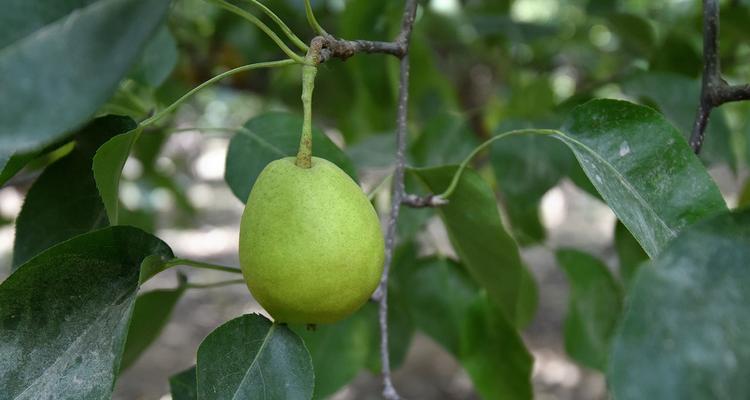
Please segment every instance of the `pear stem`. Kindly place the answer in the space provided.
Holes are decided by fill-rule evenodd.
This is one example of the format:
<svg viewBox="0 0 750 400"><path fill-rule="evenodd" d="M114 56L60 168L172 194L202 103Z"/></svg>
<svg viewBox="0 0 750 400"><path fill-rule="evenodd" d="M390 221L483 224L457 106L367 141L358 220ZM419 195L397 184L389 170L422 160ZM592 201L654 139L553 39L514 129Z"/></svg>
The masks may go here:
<svg viewBox="0 0 750 400"><path fill-rule="evenodd" d="M314 39L311 44L305 59L305 63L302 67L302 93L301 98L303 105L303 124L299 148L295 163L298 167L305 168L310 168L312 165L312 99L315 79L320 58L320 52L322 48L322 42Z"/></svg>

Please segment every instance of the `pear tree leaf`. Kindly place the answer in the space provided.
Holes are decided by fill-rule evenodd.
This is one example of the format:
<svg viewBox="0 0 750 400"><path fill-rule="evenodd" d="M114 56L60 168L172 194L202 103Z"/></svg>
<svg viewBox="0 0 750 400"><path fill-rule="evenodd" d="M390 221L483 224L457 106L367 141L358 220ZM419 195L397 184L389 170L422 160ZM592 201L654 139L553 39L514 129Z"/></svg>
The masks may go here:
<svg viewBox="0 0 750 400"><path fill-rule="evenodd" d="M116 226L83 234L49 248L25 263L0 284L0 353L0 399L29 400L57 398L94 399L110 399L116 378L139 283L141 263L147 257L158 257L165 260L174 257L169 247L157 238L132 227Z"/></svg>
<svg viewBox="0 0 750 400"><path fill-rule="evenodd" d="M136 125L129 117L105 116L95 120L75 135L76 141L75 148L67 155L48 166L30 188L16 223L16 239L14 244L13 267L16 268L40 252L73 236L103 227L108 225L106 214L95 183L92 171L92 159L98 147L109 138L119 133L128 131Z"/></svg>
<svg viewBox="0 0 750 400"><path fill-rule="evenodd" d="M142 48L162 21L170 4L170 0L76 0L51 3L44 0L6 2L0 15L0 132L0 148L7 154L34 150L52 142L83 124L116 90L119 82L128 72L137 59Z"/></svg>
<svg viewBox="0 0 750 400"><path fill-rule="evenodd" d="M184 280L181 280L180 285L174 289L160 289L141 294L136 299L120 366L120 371L127 370L157 338L168 322L172 312L178 301L184 293L185 289Z"/></svg>
<svg viewBox="0 0 750 400"><path fill-rule="evenodd" d="M619 267L620 277L627 288L635 275L639 266L644 262L650 259L637 241L622 223L618 221L615 227L614 242L619 262Z"/></svg>
<svg viewBox="0 0 750 400"><path fill-rule="evenodd" d="M206 337L198 349L197 362L197 386L199 399L309 399L313 396L314 376L312 360L300 337L284 325L274 324L263 316L252 314L236 318L222 325Z"/></svg>
<svg viewBox="0 0 750 400"><path fill-rule="evenodd" d="M679 132L658 113L650 108L616 100L594 100L574 109L562 131L554 134L571 148L587 176L609 206L650 256L654 256L685 227L701 219L726 209L726 205L718 188Z"/></svg>
<svg viewBox="0 0 750 400"><path fill-rule="evenodd" d="M196 366L193 366L169 378L170 391L172 396L172 400L198 400L196 377Z"/></svg>
<svg viewBox="0 0 750 400"><path fill-rule="evenodd" d="M134 127L132 130L113 137L98 149L93 161L93 171L100 197L103 203L108 217L111 224L118 224L119 220L119 185L123 168L133 146L138 139L142 131L142 127Z"/></svg>
<svg viewBox="0 0 750 400"><path fill-rule="evenodd" d="M530 274L521 261L517 244L505 229L499 215L494 194L491 189L476 172L467 169L462 175L458 184L447 205L436 208L446 226L450 240L461 260L474 280L488 291L489 297L505 312L508 319L521 326L529 322L535 310L526 304L521 304L521 300L535 302L535 297L521 295L520 290L523 274ZM454 165L432 168L413 169L410 171L420 178L433 193L441 193L449 184L457 169ZM527 279L526 284L533 284L533 279Z"/></svg>
<svg viewBox="0 0 750 400"><path fill-rule="evenodd" d="M747 377L750 372L750 314L747 306L750 302L750 264L750 212L746 210L738 213L723 213L687 228L651 262L641 267L631 285L622 320L614 339L608 378L614 397L619 400L644 399L682 400L715 399L742 399L750 397L750 388Z"/></svg>
<svg viewBox="0 0 750 400"><path fill-rule="evenodd" d="M565 348L567 353L574 359L587 367L600 370L605 370L611 340L622 308L622 290L606 266L597 259L585 253L570 248L557 251L557 259L567 278L570 285L570 293L568 309L564 325Z"/></svg>

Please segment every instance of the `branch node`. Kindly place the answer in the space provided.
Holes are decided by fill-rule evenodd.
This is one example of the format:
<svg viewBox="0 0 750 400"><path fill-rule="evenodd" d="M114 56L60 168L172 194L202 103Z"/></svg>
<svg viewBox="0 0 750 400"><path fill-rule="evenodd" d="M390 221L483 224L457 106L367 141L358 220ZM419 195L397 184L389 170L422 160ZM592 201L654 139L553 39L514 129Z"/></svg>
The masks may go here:
<svg viewBox="0 0 750 400"><path fill-rule="evenodd" d="M402 200L402 204L409 207L417 208L439 207L449 203L449 200L444 198L439 195L432 194L427 196L422 197L415 194L405 194Z"/></svg>

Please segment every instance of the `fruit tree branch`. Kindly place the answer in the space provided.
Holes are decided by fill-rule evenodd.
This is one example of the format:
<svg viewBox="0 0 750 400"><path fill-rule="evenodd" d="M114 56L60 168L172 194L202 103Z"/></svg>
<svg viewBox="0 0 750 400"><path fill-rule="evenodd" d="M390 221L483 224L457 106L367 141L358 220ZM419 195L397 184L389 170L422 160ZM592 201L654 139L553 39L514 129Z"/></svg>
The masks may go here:
<svg viewBox="0 0 750 400"><path fill-rule="evenodd" d="M696 154L700 152L705 136L705 131L712 109L728 102L750 100L750 84L730 86L721 76L720 62L718 53L719 47L718 39L719 27L719 9L718 0L703 0L703 50L704 64L700 99L690 140L690 144Z"/></svg>
<svg viewBox="0 0 750 400"><path fill-rule="evenodd" d="M426 206L435 201L422 199L412 195L406 196L404 186L405 154L407 130L408 97L410 68L408 55L410 38L416 14L418 0L406 0L400 32L394 42L386 42L340 39L326 33L322 28L317 29L320 35L312 39L310 47L313 57L309 60L315 65L322 63L334 58L344 60L356 54L367 53L390 54L400 59L400 77L396 129L397 141L396 164L392 180L392 202L386 229L384 269L379 285L372 298L379 303L379 322L381 338L380 349L384 399L395 400L401 399L392 384L388 340L388 282L396 241L396 229L400 206L404 203L414 206L422 203ZM314 17L307 15L312 24Z"/></svg>
<svg viewBox="0 0 750 400"><path fill-rule="evenodd" d="M381 338L381 365L383 384L383 397L388 400L396 400L400 398L392 383L391 378L388 339L388 278L395 248L397 221L405 189L404 185L405 155L407 128L409 80L410 68L408 50L417 7L417 0L406 0L405 10L403 15L401 31L395 42L402 51L400 55L400 81L398 98L396 132L397 138L396 164L392 181L392 204L387 226L384 269L378 289L379 293L379 319Z"/></svg>
<svg viewBox="0 0 750 400"><path fill-rule="evenodd" d="M402 199L402 205L404 205L413 208L420 208L437 207L448 204L448 200L441 197L442 196L434 195L420 196L413 194L405 194Z"/></svg>

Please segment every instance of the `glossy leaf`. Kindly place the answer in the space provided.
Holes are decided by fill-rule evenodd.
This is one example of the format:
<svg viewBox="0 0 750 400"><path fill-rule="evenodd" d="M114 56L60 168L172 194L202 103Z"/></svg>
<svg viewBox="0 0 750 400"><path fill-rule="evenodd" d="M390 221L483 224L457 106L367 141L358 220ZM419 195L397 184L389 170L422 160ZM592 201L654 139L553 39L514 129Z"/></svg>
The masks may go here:
<svg viewBox="0 0 750 400"><path fill-rule="evenodd" d="M623 91L629 95L641 98L649 99L654 102L672 124L679 129L683 137L688 138L691 133L700 92L700 80L674 74L653 72L639 74L623 82ZM717 163L728 163L733 169L737 167L737 161L731 146L731 133L727 122L722 112L713 113L706 129L706 139L701 154L701 158L712 164Z"/></svg>
<svg viewBox="0 0 750 400"><path fill-rule="evenodd" d="M622 293L620 287L605 265L595 258L585 253L575 250L566 249L557 251L557 259L567 278L570 285L570 291L567 314L564 325L565 350L573 359L590 368L601 370L605 369L611 341L622 307Z"/></svg>
<svg viewBox="0 0 750 400"><path fill-rule="evenodd" d="M196 366L194 366L171 377L170 376L169 383L172 400L198 400L196 377Z"/></svg>
<svg viewBox="0 0 750 400"><path fill-rule="evenodd" d="M717 187L678 131L652 109L617 100L594 100L576 108L563 128L564 134L558 135L573 151L586 174L605 200L650 256L654 256L685 227L701 219L726 209L726 205Z"/></svg>
<svg viewBox="0 0 750 400"><path fill-rule="evenodd" d="M462 176L448 204L437 209L446 226L450 240L461 260L475 281L486 289L490 298L504 311L510 320L521 326L531 319L533 313L519 314L518 309L528 310L530 308L519 303L520 295L519 287L523 274L529 274L522 263L517 245L502 224L493 192L477 173L467 169ZM412 170L429 188L434 193L441 193L449 184L457 168L454 165L434 168Z"/></svg>
<svg viewBox="0 0 750 400"><path fill-rule="evenodd" d="M76 135L77 145L68 155L49 165L34 183L30 189L16 223L16 239L14 244L13 263L14 269L37 254L53 245L68 239L76 235L98 229L108 225L105 210L97 190L92 171L92 159L97 148L110 137L133 128L136 124L128 117L108 116L96 119Z"/></svg>
<svg viewBox="0 0 750 400"><path fill-rule="evenodd" d="M614 242L619 262L619 273L626 287L627 287L635 276L638 268L641 264L649 259L648 255L644 251L632 235L622 223L618 221L615 228L614 237Z"/></svg>
<svg viewBox="0 0 750 400"><path fill-rule="evenodd" d="M314 377L313 366L310 356L301 339L286 326L273 324L263 316L253 314L239 317L224 324L215 330L203 341L198 350L197 363L197 376L198 398L207 400L238 399L310 399L313 393Z"/></svg>
<svg viewBox="0 0 750 400"><path fill-rule="evenodd" d="M246 202L248 196L256 178L267 164L277 159L297 155L302 124L302 119L296 115L285 113L276 112L262 115L251 119L244 126L230 141L226 162L225 179L232 191L242 202ZM340 167L356 181L356 173L351 163L347 157L330 139L317 129L313 129L313 154L317 157L325 158Z"/></svg>
<svg viewBox="0 0 750 400"><path fill-rule="evenodd" d="M184 282L178 288L156 290L141 294L136 299L120 366L120 370L124 370L131 366L152 343L156 340L163 329L167 324L174 308L185 291Z"/></svg>
<svg viewBox="0 0 750 400"><path fill-rule="evenodd" d="M163 19L170 1L166 0L107 0L91 1L75 0L57 4L53 7L43 0L32 0L7 3L0 17L0 81L0 147L9 153L37 149L84 123L115 91L119 82L136 60L143 46Z"/></svg>
<svg viewBox="0 0 750 400"><path fill-rule="evenodd" d="M93 171L100 197L103 203L108 217L111 224L118 224L119 220L119 185L123 168L133 145L138 139L143 128L136 128L127 132L114 137L99 148L94 157L93 164Z"/></svg>
<svg viewBox="0 0 750 400"><path fill-rule="evenodd" d="M149 256L167 259L172 257L171 250L157 238L132 227L111 227L81 235L52 247L25 263L0 285L0 355L0 377L0 399L38 399L55 398L63 394L65 398L88 399L110 399L116 376L139 283L140 267L143 260Z"/></svg>
<svg viewBox="0 0 750 400"><path fill-rule="evenodd" d="M651 263L641 267L631 287L622 323L613 343L613 353L609 371L609 381L615 397L619 400L642 399L680 400L705 399L742 399L750 397L750 387L746 378L750 372L750 318L747 305L750 301L750 267L750 211L734 214L726 213L707 220L687 229Z"/></svg>

